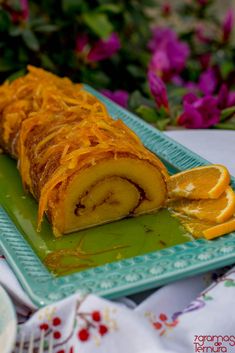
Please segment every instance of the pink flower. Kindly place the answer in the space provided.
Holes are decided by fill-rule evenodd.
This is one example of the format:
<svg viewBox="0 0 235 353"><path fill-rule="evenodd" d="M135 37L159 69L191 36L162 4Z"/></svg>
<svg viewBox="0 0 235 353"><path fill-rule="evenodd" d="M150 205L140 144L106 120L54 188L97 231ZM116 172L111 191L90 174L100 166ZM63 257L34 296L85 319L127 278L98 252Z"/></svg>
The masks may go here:
<svg viewBox="0 0 235 353"><path fill-rule="evenodd" d="M87 59L91 62L95 62L107 59L113 55L120 49L121 45L120 40L117 34L116 33L112 33L108 38L104 40L105 39L98 40L93 46L88 54Z"/></svg>
<svg viewBox="0 0 235 353"><path fill-rule="evenodd" d="M229 9L226 14L224 20L222 24L222 38L223 42L227 42L229 40L231 33L233 29L234 21L234 14L232 9Z"/></svg>
<svg viewBox="0 0 235 353"><path fill-rule="evenodd" d="M196 25L195 32L196 39L200 42L204 44L207 44L211 42L211 40L207 35L206 37L205 30L206 30L205 26L202 26L204 25L200 23Z"/></svg>
<svg viewBox="0 0 235 353"><path fill-rule="evenodd" d="M89 42L89 39L87 34L83 33L82 33L78 35L76 39L76 46L75 48L76 52L81 53L82 53Z"/></svg>
<svg viewBox="0 0 235 353"><path fill-rule="evenodd" d="M217 78L215 73L213 69L211 68L210 68L200 74L198 86L201 91L206 95L210 95L213 94L216 88L217 84Z"/></svg>
<svg viewBox="0 0 235 353"><path fill-rule="evenodd" d="M124 91L125 90L121 90L113 91L115 92L106 89L103 89L102 91L101 89L101 93L107 97L111 100L115 102L121 106L125 107L126 109L127 105L129 96L128 92Z"/></svg>
<svg viewBox="0 0 235 353"><path fill-rule="evenodd" d="M77 36L76 40L75 51L88 62L94 62L101 61L107 59L113 55L120 49L121 45L120 40L117 34L116 33L112 33L106 40L102 39L96 41L93 45L89 42L89 38L87 34L83 33L82 33Z"/></svg>
<svg viewBox="0 0 235 353"><path fill-rule="evenodd" d="M200 4L199 5L203 6L207 5L208 1L209 0L198 0L196 1Z"/></svg>
<svg viewBox="0 0 235 353"><path fill-rule="evenodd" d="M168 81L172 78L172 74L171 70L170 63L169 59L165 51L156 51L153 55L149 64L149 70L155 72L157 76L161 76L162 77L164 81Z"/></svg>
<svg viewBox="0 0 235 353"><path fill-rule="evenodd" d="M154 73L154 72L149 70L148 73L148 81L151 93L153 96L157 105L159 108L164 107L168 112L169 110L169 105L168 100L166 87L164 83L161 78Z"/></svg>
<svg viewBox="0 0 235 353"><path fill-rule="evenodd" d="M28 0L20 0L20 4L22 12L22 16L25 21L28 20L29 16L29 7Z"/></svg>
<svg viewBox="0 0 235 353"><path fill-rule="evenodd" d="M148 47L153 53L153 55L149 65L149 69L153 71L165 81L169 81L174 76L179 73L184 69L186 61L189 55L189 48L187 44L180 41L177 37L176 33L172 29L168 28L155 27L152 31L153 35L152 39L148 42Z"/></svg>
<svg viewBox="0 0 235 353"><path fill-rule="evenodd" d="M178 124L183 126L187 128L195 129L204 128L208 128L218 123L220 118L220 111L217 106L217 99L211 96L207 96L202 98L199 98L192 93L185 96L183 102L184 112L178 117Z"/></svg>
<svg viewBox="0 0 235 353"><path fill-rule="evenodd" d="M165 2L162 6L161 9L162 15L166 17L170 15L172 11L172 8L169 2Z"/></svg>
<svg viewBox="0 0 235 353"><path fill-rule="evenodd" d="M201 65L202 69L204 69L204 70L208 68L210 64L211 60L211 53L203 53L205 54L201 54L198 58L199 61Z"/></svg>
<svg viewBox="0 0 235 353"><path fill-rule="evenodd" d="M226 84L223 84L220 89L218 93L217 100L217 105L219 109L224 109L235 105L235 92L233 91L231 92L230 93Z"/></svg>
<svg viewBox="0 0 235 353"><path fill-rule="evenodd" d="M19 23L23 21L27 21L29 18L29 7L28 0L21 0L19 1L20 5L20 9L18 10L13 9L12 4L11 6L9 1L9 4L7 1L3 2L2 6L9 14L13 23Z"/></svg>

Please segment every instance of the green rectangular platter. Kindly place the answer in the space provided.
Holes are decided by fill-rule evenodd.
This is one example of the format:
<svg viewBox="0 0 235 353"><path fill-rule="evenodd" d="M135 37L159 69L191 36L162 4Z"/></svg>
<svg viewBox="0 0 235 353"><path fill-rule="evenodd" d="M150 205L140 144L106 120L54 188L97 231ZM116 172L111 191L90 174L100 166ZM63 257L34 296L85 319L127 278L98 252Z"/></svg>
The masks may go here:
<svg viewBox="0 0 235 353"><path fill-rule="evenodd" d="M171 216L167 210L163 210L154 215L147 215L135 218L130 218L82 231L57 239L53 237L49 223L45 220L40 234L36 231L37 203L32 197L24 192L15 162L8 156L0 155L0 236L0 246L21 284L32 300L38 306L42 306L63 298L78 291L85 293L90 292L109 298L114 298L157 287L175 280L231 264L235 262L235 232L212 241L201 239L194 240L191 236L185 233L177 220ZM112 102L90 87L85 85L85 89L105 103L109 112L114 119L121 118L141 139L146 147L158 155L164 163L171 174L180 171L194 167L208 164L208 162L160 132L131 113ZM61 263L55 268L45 259L55 254ZM57 256L62 249L71 255L61 258ZM235 188L235 181L232 177L231 187Z"/></svg>

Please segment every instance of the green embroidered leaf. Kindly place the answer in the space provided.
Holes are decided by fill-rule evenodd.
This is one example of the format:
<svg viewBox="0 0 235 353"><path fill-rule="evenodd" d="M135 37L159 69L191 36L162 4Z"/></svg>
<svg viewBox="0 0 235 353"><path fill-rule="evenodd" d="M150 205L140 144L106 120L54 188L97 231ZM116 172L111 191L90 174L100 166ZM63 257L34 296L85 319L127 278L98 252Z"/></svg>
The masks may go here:
<svg viewBox="0 0 235 353"><path fill-rule="evenodd" d="M213 297L209 295L204 295L203 298L205 301L212 300L213 300Z"/></svg>
<svg viewBox="0 0 235 353"><path fill-rule="evenodd" d="M226 280L224 283L225 286L228 287L234 287L235 285L235 281L231 280Z"/></svg>

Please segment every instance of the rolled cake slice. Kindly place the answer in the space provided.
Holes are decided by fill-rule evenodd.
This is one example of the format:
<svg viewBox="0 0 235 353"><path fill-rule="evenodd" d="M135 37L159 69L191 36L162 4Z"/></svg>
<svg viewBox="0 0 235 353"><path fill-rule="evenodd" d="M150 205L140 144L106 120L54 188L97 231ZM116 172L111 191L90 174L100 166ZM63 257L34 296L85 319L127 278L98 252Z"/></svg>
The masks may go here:
<svg viewBox="0 0 235 353"><path fill-rule="evenodd" d="M62 79L38 69L31 68L31 73L7 86L3 90L16 91L11 102L6 94L0 103L0 142L3 148L18 159L18 164L24 185L39 202L38 221L39 229L45 212L53 227L53 233L57 236L130 216L153 212L164 206L166 198L166 182L168 174L164 165L155 155L145 148L138 137L120 120L113 120L109 115L103 103L77 85L73 84L68 80Z"/></svg>
<svg viewBox="0 0 235 353"><path fill-rule="evenodd" d="M129 216L134 216L155 211L164 205L166 195L165 182L161 171L147 160L142 160L137 157L128 155L114 158L112 155L84 168L73 175L70 179L65 190L61 193L61 197L53 199L53 192L51 195L51 202L49 202L49 210L52 221L55 227L55 234L68 233L81 229L116 220Z"/></svg>

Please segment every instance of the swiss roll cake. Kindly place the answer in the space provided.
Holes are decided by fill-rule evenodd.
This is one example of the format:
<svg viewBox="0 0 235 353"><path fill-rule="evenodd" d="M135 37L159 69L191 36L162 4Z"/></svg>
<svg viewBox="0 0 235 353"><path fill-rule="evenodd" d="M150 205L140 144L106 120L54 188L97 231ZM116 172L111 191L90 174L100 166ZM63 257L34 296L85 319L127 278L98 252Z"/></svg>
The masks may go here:
<svg viewBox="0 0 235 353"><path fill-rule="evenodd" d="M29 73L11 83L5 82L0 88L0 144L3 149L18 161L18 166L25 189L29 191L38 202L38 230L45 214L52 225L54 235L58 236L86 228L128 217L154 212L165 205L167 195L166 182L168 178L167 170L159 158L145 147L135 133L120 120L114 120L109 114L104 104L85 90L81 84L74 84L67 78L61 78L43 70L29 66Z"/></svg>

